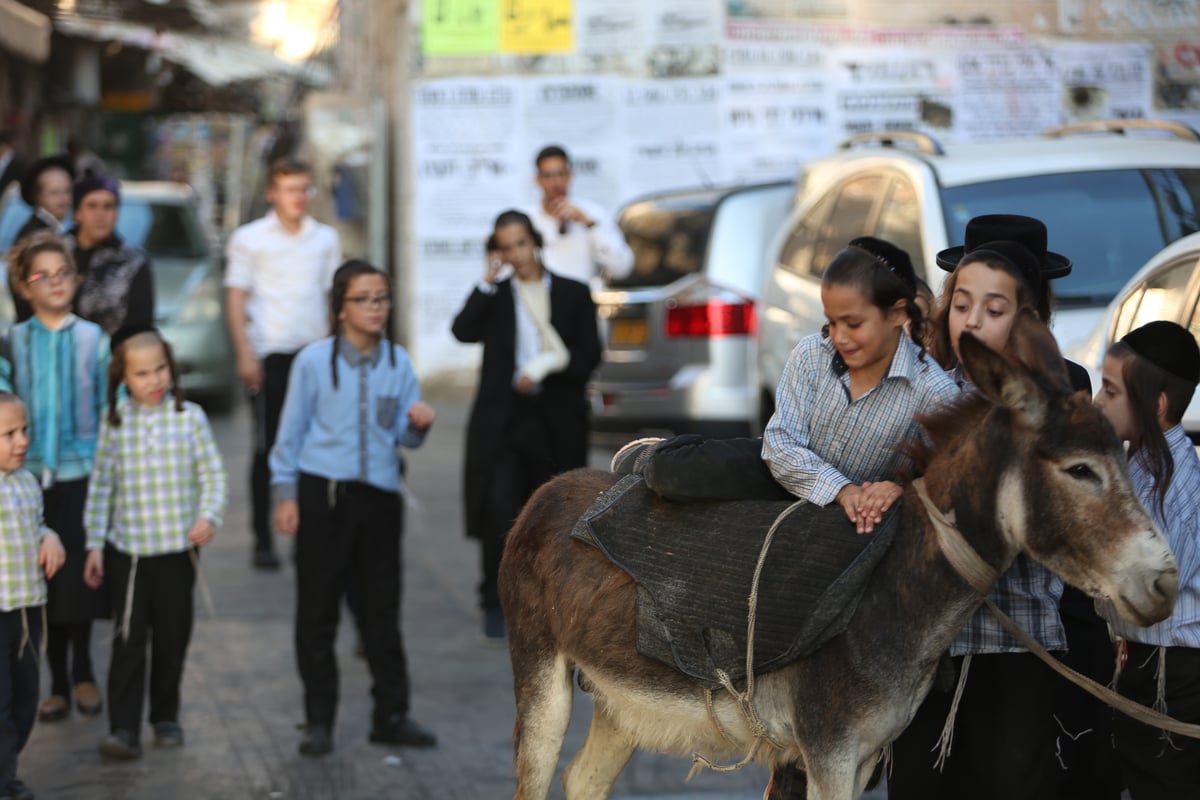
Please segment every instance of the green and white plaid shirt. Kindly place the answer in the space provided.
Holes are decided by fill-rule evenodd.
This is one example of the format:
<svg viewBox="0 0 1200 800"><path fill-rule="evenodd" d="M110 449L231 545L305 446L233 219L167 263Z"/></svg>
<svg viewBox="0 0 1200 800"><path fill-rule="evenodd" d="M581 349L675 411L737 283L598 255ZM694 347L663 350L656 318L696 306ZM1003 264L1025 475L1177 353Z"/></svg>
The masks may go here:
<svg viewBox="0 0 1200 800"><path fill-rule="evenodd" d="M27 607L38 607L47 602L47 586L38 558L41 542L45 535L56 535L43 523L43 497L39 481L25 469L0 473L0 611L7 612Z"/></svg>
<svg viewBox="0 0 1200 800"><path fill-rule="evenodd" d="M197 519L206 518L219 527L227 501L227 477L207 419L198 405L184 402L183 411L176 411L170 394L158 407L146 408L125 397L117 405L122 424L114 428L106 417L101 427L84 516L88 549L102 547L106 539L122 552L132 555L148 556L185 551L190 545L187 534Z"/></svg>

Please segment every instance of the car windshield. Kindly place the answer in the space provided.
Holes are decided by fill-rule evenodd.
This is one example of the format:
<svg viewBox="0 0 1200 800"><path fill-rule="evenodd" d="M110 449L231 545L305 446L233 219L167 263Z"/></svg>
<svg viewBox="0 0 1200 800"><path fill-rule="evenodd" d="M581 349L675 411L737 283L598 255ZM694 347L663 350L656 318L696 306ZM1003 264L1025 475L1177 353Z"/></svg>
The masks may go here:
<svg viewBox="0 0 1200 800"><path fill-rule="evenodd" d="M698 195L651 199L631 203L621 212L618 223L634 255L634 270L627 278L611 281L610 285L616 287L663 286L702 268L718 199L706 193Z"/></svg>
<svg viewBox="0 0 1200 800"><path fill-rule="evenodd" d="M943 192L948 241L952 245L962 245L967 220L978 215L996 213L1020 213L1039 218L1048 224L1049 249L1067 256L1074 265L1070 275L1054 282L1055 299L1062 305L1103 305L1110 301L1139 267L1171 241L1200 230L1200 169L1125 169L1026 177L947 188Z"/></svg>
<svg viewBox="0 0 1200 800"><path fill-rule="evenodd" d="M184 204L167 202L149 198L123 197L118 213L117 232L125 242L145 248L153 259L202 259L208 256L208 244L199 223L190 207ZM28 206L15 197L4 208L0 218L0 253L8 250L21 226L29 219L31 212Z"/></svg>

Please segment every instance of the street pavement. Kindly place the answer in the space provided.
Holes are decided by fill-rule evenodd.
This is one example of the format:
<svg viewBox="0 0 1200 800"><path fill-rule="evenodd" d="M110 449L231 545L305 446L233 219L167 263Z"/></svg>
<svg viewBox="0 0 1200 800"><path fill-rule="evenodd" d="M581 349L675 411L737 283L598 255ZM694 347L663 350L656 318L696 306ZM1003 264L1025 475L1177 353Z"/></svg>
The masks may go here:
<svg viewBox="0 0 1200 800"><path fill-rule="evenodd" d="M145 756L130 763L101 762L95 744L107 730L107 719L73 716L59 723L38 723L19 763L19 776L45 800L194 800L252 798L321 800L507 798L514 792L512 750L513 698L507 649L483 641L475 591L478 572L478 546L462 535L459 476L469 390L453 383L425 389L439 415L424 447L409 453L403 626L413 686L413 718L437 733L439 746L428 750L396 749L367 744L370 721L369 675L364 661L355 656L354 634L343 624L337 644L342 693L332 755L318 760L301 757L296 751L303 714L292 640L294 577L289 563L277 573L252 570L247 487L250 423L246 407L211 420L230 476L231 500L224 526L202 556L203 577L211 591L215 616L208 615L200 588L196 593L196 621L182 688L181 722L187 738L184 748L156 750L148 724L142 734ZM755 766L730 774L703 773L685 782L691 760L637 752L617 782L613 798L667 798L671 800L758 800L768 778L764 769ZM559 767L565 766L583 741L590 716L590 697L577 690L574 713ZM93 655L100 684L107 676L112 626L104 621L95 625ZM593 465L607 466L611 450L592 449ZM289 554L289 542L279 540L281 555ZM551 797L564 797L556 780Z"/></svg>

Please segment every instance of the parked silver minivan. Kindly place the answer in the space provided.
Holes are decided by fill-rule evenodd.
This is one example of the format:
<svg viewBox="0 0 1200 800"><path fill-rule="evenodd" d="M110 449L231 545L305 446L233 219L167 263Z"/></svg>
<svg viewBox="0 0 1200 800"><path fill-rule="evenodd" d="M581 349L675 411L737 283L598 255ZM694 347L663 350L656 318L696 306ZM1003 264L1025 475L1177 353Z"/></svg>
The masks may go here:
<svg viewBox="0 0 1200 800"><path fill-rule="evenodd" d="M784 217L795 187L790 181L766 184L663 192L636 200L623 207L617 220L635 256L634 274L595 293L605 350L603 360L591 384L592 428L597 439L625 440L635 435L693 433L715 436L747 435L753 429L757 407L754 377L757 343L756 303L763 278L765 246Z"/></svg>

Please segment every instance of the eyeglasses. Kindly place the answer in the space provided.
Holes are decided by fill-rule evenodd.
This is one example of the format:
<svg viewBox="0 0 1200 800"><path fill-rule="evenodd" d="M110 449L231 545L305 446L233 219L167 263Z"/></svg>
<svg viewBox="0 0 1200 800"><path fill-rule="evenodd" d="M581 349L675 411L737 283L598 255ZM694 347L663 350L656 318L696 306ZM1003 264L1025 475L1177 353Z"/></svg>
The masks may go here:
<svg viewBox="0 0 1200 800"><path fill-rule="evenodd" d="M49 273L39 272L31 274L27 280L25 281L27 285L32 285L40 282L44 282L50 285L61 282L68 282L74 279L77 273L72 269L62 270L53 273Z"/></svg>
<svg viewBox="0 0 1200 800"><path fill-rule="evenodd" d="M392 299L390 295L367 296L363 296L349 297L345 298L345 302L351 303L359 307L382 308L390 306Z"/></svg>

